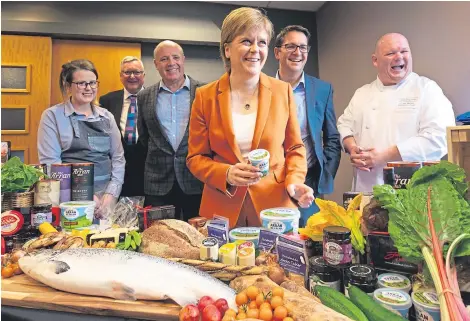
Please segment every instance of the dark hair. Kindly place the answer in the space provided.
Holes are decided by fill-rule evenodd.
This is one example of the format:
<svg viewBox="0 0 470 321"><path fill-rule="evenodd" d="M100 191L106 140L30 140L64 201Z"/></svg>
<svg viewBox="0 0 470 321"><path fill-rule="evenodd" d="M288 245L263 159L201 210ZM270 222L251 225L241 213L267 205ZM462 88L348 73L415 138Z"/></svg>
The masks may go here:
<svg viewBox="0 0 470 321"><path fill-rule="evenodd" d="M69 87L73 80L73 74L77 71L83 70L87 70L93 72L98 80L98 74L96 69L94 65L91 61L84 59L74 60L69 62L62 65L62 69L60 75L59 84L61 92L64 97L67 95L67 83Z"/></svg>
<svg viewBox="0 0 470 321"><path fill-rule="evenodd" d="M309 30L302 26L298 25L289 25L282 29L276 37L275 43L275 47L279 47L283 44L285 36L290 32L295 31L304 33L307 38L307 44L309 44L311 35L309 31Z"/></svg>

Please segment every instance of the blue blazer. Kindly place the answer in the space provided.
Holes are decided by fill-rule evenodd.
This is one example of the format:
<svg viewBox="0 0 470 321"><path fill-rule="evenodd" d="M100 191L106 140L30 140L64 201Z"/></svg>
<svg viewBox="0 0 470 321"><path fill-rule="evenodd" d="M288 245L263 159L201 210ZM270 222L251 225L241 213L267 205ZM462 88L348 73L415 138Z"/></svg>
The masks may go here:
<svg viewBox="0 0 470 321"><path fill-rule="evenodd" d="M304 74L306 91L306 102L308 123L311 137L313 138L315 152L320 168L320 172L318 184L318 194L329 194L333 192L334 184L334 179L340 163L341 153L340 135L337 129L337 121L334 109L333 100L333 89L331 84L306 74Z"/></svg>

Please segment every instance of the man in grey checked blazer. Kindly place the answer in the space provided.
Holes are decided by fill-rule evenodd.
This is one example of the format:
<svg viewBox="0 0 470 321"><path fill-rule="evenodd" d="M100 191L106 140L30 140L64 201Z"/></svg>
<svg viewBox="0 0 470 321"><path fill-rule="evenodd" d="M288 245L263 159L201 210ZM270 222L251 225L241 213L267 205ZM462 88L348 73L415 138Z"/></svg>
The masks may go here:
<svg viewBox="0 0 470 321"><path fill-rule="evenodd" d="M186 158L188 151L188 128L191 106L195 96L196 87L204 85L184 74L184 54L182 48L177 43L170 41L163 41L154 49L154 62L162 80L158 83L142 90L137 96L139 108L138 120L139 138L147 152L145 161L144 180L145 205L159 206L164 205L174 205L176 209L176 217L180 218L179 213L183 211L183 219L187 221L191 217L198 216L203 186L201 182L193 176L186 166Z"/></svg>

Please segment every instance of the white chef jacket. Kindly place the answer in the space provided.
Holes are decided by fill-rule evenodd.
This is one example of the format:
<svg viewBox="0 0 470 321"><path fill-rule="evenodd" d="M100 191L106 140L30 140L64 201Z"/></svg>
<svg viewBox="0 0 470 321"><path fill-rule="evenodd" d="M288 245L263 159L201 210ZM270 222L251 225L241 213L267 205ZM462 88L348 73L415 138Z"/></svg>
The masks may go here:
<svg viewBox="0 0 470 321"><path fill-rule="evenodd" d="M447 154L446 127L455 125L455 118L451 103L446 97L437 83L425 77L420 76L415 73L410 73L403 81L396 85L390 86L384 86L378 78L370 84L365 85L357 90L343 114L339 117L337 126L341 137L341 143L345 137L352 135L355 138L357 145L363 148L375 148L379 151L384 150L394 145L397 146L403 161L423 161L438 160ZM371 192L374 185L383 185L383 167L374 167L369 173L355 168L352 191Z"/></svg>

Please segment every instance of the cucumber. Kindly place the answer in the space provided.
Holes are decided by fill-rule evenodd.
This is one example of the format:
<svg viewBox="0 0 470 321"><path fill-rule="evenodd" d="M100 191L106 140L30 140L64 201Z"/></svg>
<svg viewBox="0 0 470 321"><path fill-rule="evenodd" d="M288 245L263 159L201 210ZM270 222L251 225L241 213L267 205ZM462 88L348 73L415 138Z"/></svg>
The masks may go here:
<svg viewBox="0 0 470 321"><path fill-rule="evenodd" d="M408 320L388 310L379 303L373 300L373 298L364 292L356 286L351 285L348 289L348 293L351 300L370 320L377 321L406 321Z"/></svg>
<svg viewBox="0 0 470 321"><path fill-rule="evenodd" d="M355 321L369 321L365 314L355 305L343 294L329 287L325 286L316 285L314 288L315 293L321 301L321 303L335 311L344 315ZM370 320L376 321L374 318Z"/></svg>

